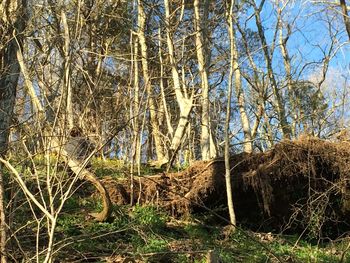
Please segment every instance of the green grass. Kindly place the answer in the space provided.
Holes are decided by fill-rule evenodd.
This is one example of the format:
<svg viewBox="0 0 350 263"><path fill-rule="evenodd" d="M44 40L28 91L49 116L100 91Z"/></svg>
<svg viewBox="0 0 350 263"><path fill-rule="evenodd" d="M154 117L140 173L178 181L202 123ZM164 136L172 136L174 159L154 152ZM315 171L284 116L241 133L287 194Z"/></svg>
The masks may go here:
<svg viewBox="0 0 350 263"><path fill-rule="evenodd" d="M95 197L91 196L91 192L84 186L67 201L57 223L55 242L60 245L65 244L56 254L58 262L68 262L87 257L94 257L96 262L107 262L102 259L112 255L135 258L144 262L194 262L199 263L206 262L206 255L209 250L214 250L221 261L229 263L234 262L277 262L276 256L283 262L339 262L342 254L347 248L349 241L330 242L318 245L307 240L298 240L298 236L289 236L255 233L239 229L234 233L228 233L222 224L211 214L192 215L180 220L176 220L163 211L153 206L113 206L112 218L107 222L95 222L87 213L102 210L102 203ZM103 161L98 159L93 159L91 169L100 177L108 176L117 177L124 176L128 169L122 161L118 160ZM15 214L17 222L26 223L27 218L31 218L31 210L27 207L23 207ZM26 234L31 233L35 236L35 223L18 233L19 242L29 238ZM142 172L148 174L157 171L150 167L144 166ZM35 248L35 239L27 245ZM26 198L22 194L17 196L18 200ZM344 257L344 262L350 262L350 257ZM265 240L263 236L269 236L272 238ZM38 157L38 163L44 161Z"/></svg>
<svg viewBox="0 0 350 263"><path fill-rule="evenodd" d="M239 229L234 233L228 234L223 226L213 224L212 216L207 214L187 217L184 221L179 221L153 206L114 206L111 221L102 223L96 222L91 219L85 220L80 211L84 208L94 212L102 207L99 202L90 197L73 197L66 203L65 210L59 219L57 230L57 236L74 238L78 240L72 244L70 248L72 254L103 256L117 254L123 257L130 257L147 262L206 262L206 252L213 249L223 263L239 262L248 263L278 262L277 257L283 262L305 262L309 263L328 262L339 262L342 253L346 248L348 242L326 243L321 246L305 240L299 240L297 235L289 236L255 233ZM61 253L59 259L68 261L66 253ZM344 262L350 262L350 257L345 258ZM266 240L265 236L271 237Z"/></svg>
<svg viewBox="0 0 350 263"><path fill-rule="evenodd" d="M127 171L127 167L124 162L123 160L113 159L104 160L100 158L93 158L91 161L91 165L92 169L97 177L111 176L112 177L116 178L125 176L125 171Z"/></svg>
<svg viewBox="0 0 350 263"><path fill-rule="evenodd" d="M255 233L238 229L235 233L227 233L223 226L217 225L208 225L198 217L182 221L175 220L164 212L152 206L136 206L132 208L128 206L114 206L111 220L107 222L96 222L91 219L86 219L86 213L81 213L82 199L75 197L68 201L58 220L56 232L56 243L64 240L69 245L57 253L57 260L68 262L76 259L77 254L83 257L93 256L101 259L113 255L127 256L146 262L200 262L205 262L207 251L214 250L223 263L240 262L256 263L265 262L277 262L275 255L283 262L307 262L311 263L326 262L339 262L342 252L347 248L348 240L332 243L326 243L321 247L301 239L296 245L297 236L275 236L271 234ZM262 236L271 236L270 240L265 240ZM350 262L349 256L342 262ZM99 207L90 207L94 210Z"/></svg>

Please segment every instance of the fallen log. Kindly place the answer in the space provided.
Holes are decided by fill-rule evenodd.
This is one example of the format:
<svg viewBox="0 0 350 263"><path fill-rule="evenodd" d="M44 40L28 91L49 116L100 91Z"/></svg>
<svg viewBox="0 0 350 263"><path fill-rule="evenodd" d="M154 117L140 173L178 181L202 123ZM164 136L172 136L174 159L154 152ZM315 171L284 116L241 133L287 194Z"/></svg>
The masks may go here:
<svg viewBox="0 0 350 263"><path fill-rule="evenodd" d="M294 141L284 140L267 152L247 154L243 153L231 156L230 161L232 170L231 174L233 195L238 222L246 222L257 225L268 225L279 230L289 227L305 227L311 224L318 230L328 227L336 227L342 229L349 226L350 204L350 144L345 142L332 142L310 137L305 137ZM207 162L199 161L185 171L178 173L164 173L154 176L134 177L134 203L155 205L165 209L174 215L181 215L199 210L204 207L213 208L220 206L226 206L226 196L223 159L217 159ZM130 183L127 178L121 179L104 178L103 183L109 192L112 202L119 204L130 204ZM314 222L316 217L318 221Z"/></svg>

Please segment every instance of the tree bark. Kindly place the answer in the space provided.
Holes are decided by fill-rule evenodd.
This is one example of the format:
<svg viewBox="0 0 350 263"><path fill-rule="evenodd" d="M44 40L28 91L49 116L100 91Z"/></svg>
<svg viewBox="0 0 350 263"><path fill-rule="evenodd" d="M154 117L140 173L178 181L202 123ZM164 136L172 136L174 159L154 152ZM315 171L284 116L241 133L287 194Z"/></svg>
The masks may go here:
<svg viewBox="0 0 350 263"><path fill-rule="evenodd" d="M233 18L232 16L229 20L229 34L230 38L231 60L232 65L235 79L235 89L237 100L237 105L239 109L241 122L244 134L244 138L243 151L249 153L253 152L252 138L250 124L248 116L246 112L246 105L244 93L242 86L241 76L241 72L238 59L238 52L235 31L234 27Z"/></svg>
<svg viewBox="0 0 350 263"><path fill-rule="evenodd" d="M230 41L231 46L230 59L230 67L229 80L227 92L228 92L227 105L225 124L225 154L224 158L225 164L225 177L227 197L228 206L230 219L230 222L235 229L236 226L236 217L234 209L232 190L231 178L230 157L230 136L229 138L230 130L231 108L232 86L232 81L234 73L234 69L235 61L233 46L233 41L232 37L234 28L233 27L233 12L234 0L231 0L229 13L228 14L229 23Z"/></svg>
<svg viewBox="0 0 350 263"><path fill-rule="evenodd" d="M167 158L165 155L163 146L161 136L160 128L158 124L158 116L156 108L156 103L154 91L152 87L148 63L148 51L145 34L146 15L144 9L142 1L139 1L138 6L138 26L139 30L138 33L139 41L141 49L141 58L142 66L144 81L149 98L149 104L150 118L152 130L152 133L154 140L156 152L158 162L167 162Z"/></svg>
<svg viewBox="0 0 350 263"><path fill-rule="evenodd" d="M26 0L18 1L12 0L14 1L3 1L0 5L0 29L4 35L7 42L0 51L0 135L0 157L4 157L6 155L8 148L10 129L15 104L16 92L19 76L19 64L16 58L16 54L18 49L22 48L23 38L22 34L25 27L27 2ZM0 242L0 259L1 263L7 262L6 250L7 236L7 231L4 189L3 166L0 164L0 233L1 237Z"/></svg>
<svg viewBox="0 0 350 263"><path fill-rule="evenodd" d="M207 30L206 26L208 17L206 16L203 17L203 22L201 19L200 4L200 0L194 0L194 5L195 21L194 21L196 32L195 36L196 44L196 50L197 54L198 66L201 78L201 90L202 88L201 97L202 98L201 105L202 109L201 120L201 151L203 160L208 160L216 157L217 153L216 147L213 142L209 112L210 112L209 89L209 82L208 59L205 58L205 56L209 56L208 52L210 52L207 47L207 41L204 40L205 34ZM208 9L209 0L204 0L204 9ZM208 15L208 10L204 10L204 14Z"/></svg>
<svg viewBox="0 0 350 263"><path fill-rule="evenodd" d="M175 131L171 144L169 151L169 155L168 170L173 162L180 147L183 136L188 123L189 115L192 109L193 105L193 92L189 97L181 91L180 77L177 68L175 61L175 55L173 42L171 34L170 22L171 18L170 15L170 11L169 0L164 0L164 4L166 17L166 36L167 40L168 52L170 62L173 81L174 89L177 101L180 111L178 124Z"/></svg>
<svg viewBox="0 0 350 263"><path fill-rule="evenodd" d="M287 44L290 34L290 29L288 25L287 30L288 31L286 37L283 36L283 22L280 16L278 23L279 23L279 31L280 35L279 38L280 46L284 64L286 76L287 85L289 98L290 107L290 111L292 114L293 123L290 126L291 136L295 137L296 135L296 129L298 120L297 111L294 100L295 97L294 94L292 78L291 64L290 57L288 53ZM281 16L281 14L278 15Z"/></svg>
<svg viewBox="0 0 350 263"><path fill-rule="evenodd" d="M70 36L69 29L65 12L62 9L61 14L61 18L63 26L64 32L64 45L63 49L64 61L64 69L63 87L65 96L64 98L66 103L65 104L66 108L64 112L65 112L65 117L67 120L68 130L72 130L74 126L73 105L73 98L71 82L71 71L70 66L71 62L70 49Z"/></svg>

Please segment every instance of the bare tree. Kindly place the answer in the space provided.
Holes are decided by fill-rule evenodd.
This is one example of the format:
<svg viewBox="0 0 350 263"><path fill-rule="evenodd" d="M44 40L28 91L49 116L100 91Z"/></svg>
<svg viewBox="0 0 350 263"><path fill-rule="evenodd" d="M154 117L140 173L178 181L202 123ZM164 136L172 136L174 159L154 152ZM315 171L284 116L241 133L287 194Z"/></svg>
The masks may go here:
<svg viewBox="0 0 350 263"><path fill-rule="evenodd" d="M231 107L232 85L232 81L234 73L235 67L235 55L235 51L233 15L233 9L235 5L235 1L231 0L228 13L228 28L230 39L230 69L228 85L227 93L228 91L227 101L227 105L225 125L225 175L228 209L229 209L230 221L234 228L236 227L236 217L234 209L232 190L231 178L230 157L230 142L229 135L231 115Z"/></svg>
<svg viewBox="0 0 350 263"><path fill-rule="evenodd" d="M138 26L139 28L138 33L139 41L141 49L141 58L143 74L144 82L148 93L149 99L150 120L152 129L152 135L154 139L157 157L157 161L161 163L166 163L168 158L166 156L164 152L161 136L160 128L158 122L159 115L156 109L156 93L154 92L150 74L149 70L148 59L148 50L146 40L145 32L146 28L145 29L146 23L146 14L143 5L144 5L142 1L138 1Z"/></svg>
<svg viewBox="0 0 350 263"><path fill-rule="evenodd" d="M261 12L263 7L265 3L265 0L262 0L258 7L253 0L252 4L254 11L255 20L258 31L259 36L261 43L267 69L269 79L271 83L272 89L276 102L276 110L279 118L280 126L282 133L285 138L290 138L291 133L290 126L287 120L283 98L280 93L279 87L278 87L274 72L273 70L271 54L270 53L262 23L261 16Z"/></svg>
<svg viewBox="0 0 350 263"><path fill-rule="evenodd" d="M108 193L104 187L94 174L89 171L85 168L86 164L77 158L76 153L62 148L65 143L60 140L54 132L49 122L44 133L46 133L53 139L49 144L49 149L51 145L54 150L59 152L64 158L67 164L70 168L76 175L89 181L96 187L101 194L103 201L104 208L100 213L92 214L98 221L105 221L109 217L111 210L111 202ZM45 117L45 111L41 103L36 94L35 90L31 81L30 82L28 71L24 61L23 55L21 51L17 51L17 59L19 63L21 72L23 75L28 93L31 99L37 113L37 117L39 121L43 121Z"/></svg>
<svg viewBox="0 0 350 263"><path fill-rule="evenodd" d="M242 125L244 135L244 139L243 150L248 153L253 152L252 141L252 136L251 132L250 123L246 109L247 108L245 98L245 94L242 85L242 80L241 71L239 63L239 56L237 44L236 31L234 27L235 22L238 19L234 17L236 15L230 11L229 20L229 31L230 41L231 59L230 63L232 63L235 82L234 83L235 87L235 91L237 99L237 105L240 113L240 117Z"/></svg>
<svg viewBox="0 0 350 263"><path fill-rule="evenodd" d="M213 137L213 133L211 127L210 117L209 84L208 58L210 55L209 50L207 45L208 41L204 40L208 33L207 24L209 10L209 1L207 0L201 5L199 0L194 0L194 12L195 16L194 25L195 23L196 36L195 38L199 72L201 77L201 104L202 108L201 123L201 151L203 160L207 160L216 157L216 147L214 143ZM201 15L201 6L203 7L203 15Z"/></svg>
<svg viewBox="0 0 350 263"><path fill-rule="evenodd" d="M19 64L16 57L17 51L23 47L23 34L26 24L27 0L15 1L2 1L0 5L0 32L1 36L0 47L0 157L4 158L8 149L8 145L11 123L12 125L13 112L15 104L16 92L19 76ZM3 169L3 165L0 164L0 236L0 255L1 263L7 263L7 257L6 244L7 242L7 229L5 207Z"/></svg>
<svg viewBox="0 0 350 263"><path fill-rule="evenodd" d="M193 105L194 92L192 91L188 95L187 88L183 82L181 86L180 76L177 67L175 56L173 40L172 36L171 19L172 19L171 14L169 2L168 0L164 0L165 13L166 29L166 35L168 51L169 59L171 70L173 83L173 87L176 97L180 112L179 120L173 137L169 151L169 159L168 168L171 166L178 151L187 126L189 121L189 116L192 109Z"/></svg>

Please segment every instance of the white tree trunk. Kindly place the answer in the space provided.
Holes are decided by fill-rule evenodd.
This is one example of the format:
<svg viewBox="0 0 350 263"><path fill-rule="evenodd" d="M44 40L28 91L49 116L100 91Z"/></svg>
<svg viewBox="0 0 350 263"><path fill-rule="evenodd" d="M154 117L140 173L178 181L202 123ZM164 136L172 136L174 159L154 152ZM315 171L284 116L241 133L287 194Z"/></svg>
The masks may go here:
<svg viewBox="0 0 350 263"><path fill-rule="evenodd" d="M225 163L225 178L226 184L227 200L230 218L230 222L235 229L236 223L236 217L234 209L232 190L231 178L230 157L230 139L229 135L230 127L231 107L232 85L232 80L234 72L234 59L235 61L234 54L232 48L232 43L231 43L230 66L230 71L229 76L227 106L225 125L225 153L224 157ZM229 27L228 29L230 33L230 42L232 41L233 27L233 12L234 0L231 0L230 8L228 16L229 18Z"/></svg>
<svg viewBox="0 0 350 263"><path fill-rule="evenodd" d="M292 73L290 57L289 56L287 46L287 42L291 33L289 27L287 27L287 34L285 38L283 34L283 29L282 12L281 8L279 6L277 7L278 11L278 18L279 42L285 70L288 92L289 97L288 95L290 106L290 110L293 122L290 126L291 134L292 138L296 136L296 130L299 121L297 111L296 104L294 100L295 99L293 87L292 83Z"/></svg>
<svg viewBox="0 0 350 263"><path fill-rule="evenodd" d="M69 50L70 50L70 36L69 29L65 12L62 9L61 14L61 18L63 26L64 32L64 46L63 50L64 54L64 79L63 81L64 85L63 90L64 88L64 94L66 95L64 98L66 102L65 104L66 108L64 110L67 121L68 128L69 130L73 129L74 125L73 106L73 97L71 83L71 71L70 66L71 62L71 58Z"/></svg>
<svg viewBox="0 0 350 263"><path fill-rule="evenodd" d="M174 131L171 122L171 118L168 109L168 107L165 94L164 83L164 71L162 49L161 32L161 28L159 28L159 52L160 72L160 89L162 100L164 110L164 114L166 119L168 134L170 139L172 139L174 134Z"/></svg>
<svg viewBox="0 0 350 263"><path fill-rule="evenodd" d="M144 81L149 98L149 105L152 133L154 140L156 151L157 161L161 163L166 162L168 158L165 155L163 146L161 136L160 128L158 124L158 115L156 109L156 101L154 97L155 95L153 90L149 71L148 60L148 51L145 34L146 15L143 6L142 1L139 1L138 6L138 25L139 29L138 33L139 41L141 49L141 58L142 66Z"/></svg>
<svg viewBox="0 0 350 263"><path fill-rule="evenodd" d="M209 51L206 47L206 41L203 40L203 32L205 35L206 29L206 21L202 21L201 22L200 1L198 0L194 0L194 7L195 21L194 21L196 32L196 48L198 64L200 74L201 78L201 105L202 109L201 120L201 152L203 160L208 160L216 157L217 153L216 146L214 145L214 141L212 137L210 118L209 114L210 110L209 91L208 61L205 57L205 55L209 56L209 54L204 54ZM204 5L207 9L208 6L208 0L206 0ZM207 20L207 17L203 17L203 20ZM204 13L208 13L206 10Z"/></svg>
<svg viewBox="0 0 350 263"><path fill-rule="evenodd" d="M164 0L165 11L166 15L166 35L167 41L168 51L170 62L173 81L174 89L177 101L180 111L180 118L173 137L170 148L168 168L171 166L174 159L181 144L182 139L185 132L186 127L188 123L189 115L192 109L193 105L193 92L190 97L189 97L182 93L180 81L180 77L175 62L175 55L170 25L170 13L169 0Z"/></svg>
<svg viewBox="0 0 350 263"><path fill-rule="evenodd" d="M250 123L248 116L246 112L246 105L244 93L242 86L241 76L241 72L238 59L238 53L235 33L232 19L229 19L229 26L230 46L232 61L231 61L235 78L235 89L237 100L237 104L239 109L241 122L244 134L244 141L243 148L244 152L251 153L253 150Z"/></svg>

